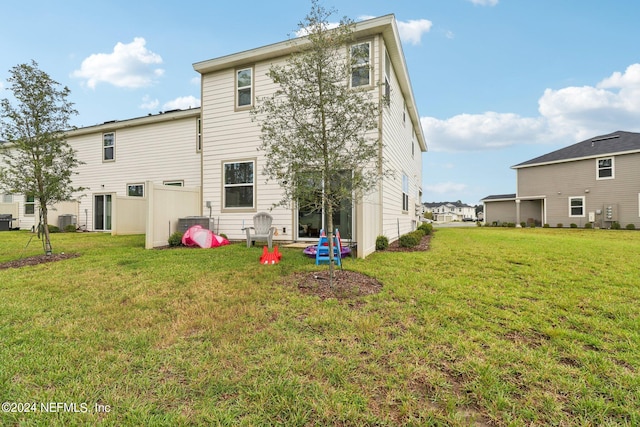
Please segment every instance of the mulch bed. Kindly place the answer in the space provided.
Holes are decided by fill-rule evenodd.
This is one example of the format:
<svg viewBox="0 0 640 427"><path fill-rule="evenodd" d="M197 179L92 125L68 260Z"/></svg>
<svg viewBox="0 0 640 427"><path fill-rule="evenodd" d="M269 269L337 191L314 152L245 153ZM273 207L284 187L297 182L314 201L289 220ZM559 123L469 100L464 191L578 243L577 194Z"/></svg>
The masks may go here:
<svg viewBox="0 0 640 427"><path fill-rule="evenodd" d="M17 268L28 266L32 266L44 263L59 261L67 259L75 258L81 255L73 253L59 253L61 254L44 255L40 255L27 257L16 260L0 263L0 269Z"/></svg>
<svg viewBox="0 0 640 427"><path fill-rule="evenodd" d="M335 269L333 286L330 286L329 271L328 266L326 270L293 274L287 277L284 282L287 286L292 284L298 288L303 294L317 296L322 299L335 298L339 300L355 299L356 298L377 293L382 290L382 284L377 280L369 276L356 272L345 270ZM431 238L431 234L423 237L418 245L412 248L401 247L396 239L384 252L409 252L424 251L428 250Z"/></svg>

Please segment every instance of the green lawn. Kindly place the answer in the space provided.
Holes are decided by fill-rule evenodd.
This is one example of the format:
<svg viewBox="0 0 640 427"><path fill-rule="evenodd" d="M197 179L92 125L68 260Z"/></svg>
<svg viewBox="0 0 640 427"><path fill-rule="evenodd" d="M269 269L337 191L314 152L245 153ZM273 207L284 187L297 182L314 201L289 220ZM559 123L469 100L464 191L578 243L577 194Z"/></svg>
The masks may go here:
<svg viewBox="0 0 640 427"><path fill-rule="evenodd" d="M640 232L593 230L467 228L437 230L429 252L373 254L365 260L345 260L345 268L372 275L383 283L383 292L354 301L317 298L300 294L286 279L287 274L316 267L297 250L284 249L281 264L264 266L257 263L262 250L238 244L216 249L143 250L144 237L95 234L52 234L55 252L81 253L81 257L32 267L0 270L0 401L36 404L37 413L0 412L0 425L294 425L432 425L451 426L564 425L640 425ZM42 252L36 239L24 250L31 234L21 232L0 232L0 262Z"/></svg>

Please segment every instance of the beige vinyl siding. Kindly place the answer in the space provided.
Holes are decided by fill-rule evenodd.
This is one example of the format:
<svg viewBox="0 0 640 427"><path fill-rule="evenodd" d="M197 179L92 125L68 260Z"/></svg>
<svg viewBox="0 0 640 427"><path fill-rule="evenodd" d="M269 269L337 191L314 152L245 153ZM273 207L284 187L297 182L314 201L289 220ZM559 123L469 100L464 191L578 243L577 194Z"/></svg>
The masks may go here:
<svg viewBox="0 0 640 427"><path fill-rule="evenodd" d="M504 201L486 201L484 204L484 219L485 223L491 225L495 222L500 223L516 223L516 205L514 200L506 200Z"/></svg>
<svg viewBox="0 0 640 427"><path fill-rule="evenodd" d="M183 181L185 187L200 187L200 154L196 152L197 126L196 127L197 113L192 116L171 120L121 128L98 127L91 133L84 132L77 136L71 135L68 140L77 153L77 158L85 163L77 168L78 175L74 176L74 185L85 187L84 191L74 195L80 201L78 222L93 231L93 194L101 194L126 195L126 185L150 181L160 185L165 181ZM115 132L115 162L102 162L102 135L107 132Z"/></svg>
<svg viewBox="0 0 640 427"><path fill-rule="evenodd" d="M212 215L220 219L220 231L232 239L242 239L246 237L243 226L251 226L253 215L262 211L269 212L274 218L273 225L279 229L275 240L292 240L295 234L293 227L293 214L290 209L272 208L283 196L278 184L274 182L266 183L266 178L262 173L264 152L256 150L261 143L259 125L252 121L248 110L236 111L234 89L235 67L203 75L202 103L203 107L203 201L212 201ZM247 159L255 160L256 164L254 172L256 206L252 209L244 209L236 212L222 210L223 197L222 166L223 162L243 161ZM271 64L284 62L284 58L272 61L247 64L239 68L254 66L254 97L267 96L275 90L275 86L266 75Z"/></svg>
<svg viewBox="0 0 640 427"><path fill-rule="evenodd" d="M640 227L638 200L638 194L640 190L640 153L635 153L615 156L615 179L596 179L597 165L596 158L546 165L521 168L517 169L518 179L518 197L537 196L546 196L547 223L554 227L557 223L562 223L566 226L573 222L582 227L589 220L588 213L603 209L606 204L615 204L618 209L618 220L623 227L630 223L634 223L636 227ZM585 217L569 217L569 197L585 197Z"/></svg>
<svg viewBox="0 0 640 427"><path fill-rule="evenodd" d="M415 205L422 203L417 197L418 189L421 184L421 158L422 152L417 140L413 141L413 131L414 127L409 114L403 115L405 111L405 97L399 85L395 68L392 67L390 78L391 92L390 107L383 106L382 119L383 157L385 161L384 168L394 170L393 176L384 178L382 195L383 227L382 233L393 241L403 234L412 230L417 219L415 212ZM376 60L379 72L375 74L376 81L384 81L384 46L377 46L374 50L378 56ZM402 174L408 176L409 188L409 198L408 211L404 212L402 208ZM380 42L381 38L376 38L376 43ZM413 151L412 156L412 144L415 144Z"/></svg>

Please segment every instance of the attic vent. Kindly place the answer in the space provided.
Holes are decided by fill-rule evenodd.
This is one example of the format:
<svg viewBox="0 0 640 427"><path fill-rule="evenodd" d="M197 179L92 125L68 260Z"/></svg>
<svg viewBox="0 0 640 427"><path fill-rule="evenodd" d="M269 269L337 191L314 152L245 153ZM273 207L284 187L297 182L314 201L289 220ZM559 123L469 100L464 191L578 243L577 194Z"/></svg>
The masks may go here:
<svg viewBox="0 0 640 427"><path fill-rule="evenodd" d="M608 136L596 139L593 139L592 142L596 142L601 141L612 139L619 138L619 135L610 135L612 136Z"/></svg>

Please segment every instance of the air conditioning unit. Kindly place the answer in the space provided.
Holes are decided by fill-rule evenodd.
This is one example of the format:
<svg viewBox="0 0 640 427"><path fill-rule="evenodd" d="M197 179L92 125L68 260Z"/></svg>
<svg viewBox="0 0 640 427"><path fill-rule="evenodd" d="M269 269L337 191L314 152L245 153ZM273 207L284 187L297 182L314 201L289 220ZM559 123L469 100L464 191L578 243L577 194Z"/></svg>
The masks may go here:
<svg viewBox="0 0 640 427"><path fill-rule="evenodd" d="M178 219L178 231L183 233L187 231L191 227L195 225L199 225L204 228L215 232L214 227L214 222L213 218L198 216L190 216Z"/></svg>
<svg viewBox="0 0 640 427"><path fill-rule="evenodd" d="M67 226L72 225L77 225L77 217L76 215L68 214L58 215L58 226L60 230L64 230Z"/></svg>

